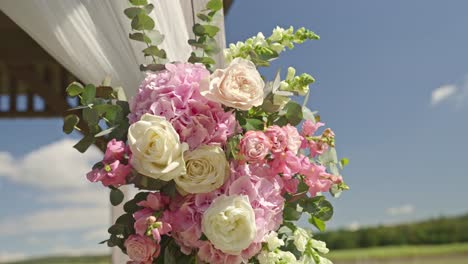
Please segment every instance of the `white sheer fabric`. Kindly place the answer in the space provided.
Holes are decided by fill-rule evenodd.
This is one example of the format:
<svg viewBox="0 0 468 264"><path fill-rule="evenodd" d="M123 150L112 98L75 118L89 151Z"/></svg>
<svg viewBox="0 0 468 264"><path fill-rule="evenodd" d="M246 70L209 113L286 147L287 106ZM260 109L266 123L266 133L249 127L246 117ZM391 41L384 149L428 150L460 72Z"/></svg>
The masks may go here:
<svg viewBox="0 0 468 264"><path fill-rule="evenodd" d="M129 19L123 14L123 10L129 6L128 0L0 0L0 9L24 30L50 54L60 63L82 81L86 83L100 84L107 75L111 77L113 86L122 86L129 98L133 97L144 75L139 70L139 65L145 62L142 52L144 44L129 40L128 35L131 29ZM192 50L186 41L192 36L191 27L196 19L194 14L205 8L207 0L147 0L156 6L151 15L156 23L156 28L165 35L165 40L160 46L165 50L170 61L186 61ZM216 39L221 47L225 47L224 26L224 18L221 14L217 19L217 23L221 30ZM126 263L127 258L115 247L113 253L113 264L119 264ZM114 207L112 213L114 221L123 212L121 207ZM133 197L135 190L125 187L121 187L128 197ZM215 58L219 67L223 66L222 53Z"/></svg>
<svg viewBox="0 0 468 264"><path fill-rule="evenodd" d="M128 6L128 0L21 0L1 0L0 9L21 27L31 36L49 53L82 81L97 84L101 83L104 77L111 76L114 85L122 86L130 98L134 94L142 76L138 66L145 61L141 52L144 44L128 40L128 34L131 30L129 19L123 14L123 10ZM191 48L186 44L189 37L189 31L187 27L181 2L172 0L151 0L156 7L152 14L156 22L156 26L160 31L165 33L166 37L161 47L165 49L170 60L177 61L184 61L190 56Z"/></svg>

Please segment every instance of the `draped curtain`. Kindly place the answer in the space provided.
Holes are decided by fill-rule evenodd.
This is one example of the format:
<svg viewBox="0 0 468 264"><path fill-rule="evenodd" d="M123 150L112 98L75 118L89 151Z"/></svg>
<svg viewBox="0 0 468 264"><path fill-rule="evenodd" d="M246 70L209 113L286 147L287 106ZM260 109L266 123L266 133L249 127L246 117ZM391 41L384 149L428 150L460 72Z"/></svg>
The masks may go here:
<svg viewBox="0 0 468 264"><path fill-rule="evenodd" d="M144 44L129 40L128 35L131 30L129 19L123 14L123 10L129 6L128 0L0 0L0 9L33 38L40 45L61 64L82 81L86 83L100 84L106 76L111 77L113 86L122 86L126 93L128 98L132 97L144 75L139 71L139 65L146 62L141 51ZM193 13L203 9L208 0L149 0L155 7L151 15L156 23L156 28L166 36L160 47L166 50L169 61L186 61L192 50L187 41L192 35L191 28L197 19ZM217 23L221 30L217 38L221 47L225 47L224 28L224 18L221 14L217 19ZM126 263L126 257L117 250L113 250L113 264ZM122 208L114 207L112 213L114 219L122 213ZM223 66L222 53L216 58L217 66ZM133 190L123 187L127 197L132 197Z"/></svg>

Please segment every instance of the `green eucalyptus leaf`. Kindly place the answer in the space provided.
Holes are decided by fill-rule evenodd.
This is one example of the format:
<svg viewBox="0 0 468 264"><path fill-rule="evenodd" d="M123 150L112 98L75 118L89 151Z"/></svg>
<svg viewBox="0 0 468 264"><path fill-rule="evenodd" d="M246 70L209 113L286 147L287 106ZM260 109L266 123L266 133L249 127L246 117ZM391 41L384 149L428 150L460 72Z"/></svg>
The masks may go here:
<svg viewBox="0 0 468 264"><path fill-rule="evenodd" d="M94 100L96 95L96 88L94 85L90 84L89 84L85 86L83 91L81 95L82 96L81 100L81 104L84 105L88 105L92 103L93 103Z"/></svg>
<svg viewBox="0 0 468 264"><path fill-rule="evenodd" d="M222 0L211 0L207 3L206 8L212 10L210 11L215 12L221 10L223 8L223 4Z"/></svg>
<svg viewBox="0 0 468 264"><path fill-rule="evenodd" d="M113 132L118 126L115 126L111 127L100 132L93 136L97 138L98 137L104 136L109 134Z"/></svg>
<svg viewBox="0 0 468 264"><path fill-rule="evenodd" d="M297 211L296 208L290 206L286 206L284 209L283 213L283 217L285 221L295 221L299 220L302 214L302 213Z"/></svg>
<svg viewBox="0 0 468 264"><path fill-rule="evenodd" d="M246 118L246 123L243 127L247 130L258 130L262 131L264 128L264 122L261 120L250 118Z"/></svg>
<svg viewBox="0 0 468 264"><path fill-rule="evenodd" d="M211 25L203 25L204 29L204 32L203 33L213 38L213 37L217 36L216 35L219 31L220 30L219 27Z"/></svg>
<svg viewBox="0 0 468 264"><path fill-rule="evenodd" d="M112 188L110 194L110 201L113 206L117 206L118 205L123 201L124 197L124 195L122 191L116 188Z"/></svg>
<svg viewBox="0 0 468 264"><path fill-rule="evenodd" d="M155 71L153 72L161 71L165 69L166 69L164 64L150 64L146 65L142 64L141 66L140 64L140 71Z"/></svg>
<svg viewBox="0 0 468 264"><path fill-rule="evenodd" d="M200 13L196 15L198 16L197 17L201 20L206 22L210 22L212 19L208 16L204 14Z"/></svg>
<svg viewBox="0 0 468 264"><path fill-rule="evenodd" d="M124 10L124 14L129 18L132 19L144 11L142 8L136 7L131 7L129 8L128 8Z"/></svg>
<svg viewBox="0 0 468 264"><path fill-rule="evenodd" d="M95 142L95 140L94 136L91 135L87 135L81 139L78 143L73 146L76 149L80 152L83 153Z"/></svg>
<svg viewBox="0 0 468 264"><path fill-rule="evenodd" d="M203 49L205 53L209 55L213 55L219 53L221 49L220 49L218 44L215 38L209 38L205 41Z"/></svg>
<svg viewBox="0 0 468 264"><path fill-rule="evenodd" d="M153 19L146 14L142 13L140 13L135 17L133 18L131 23L132 29L137 30L153 30L155 25L155 23Z"/></svg>
<svg viewBox="0 0 468 264"><path fill-rule="evenodd" d="M149 47L143 50L143 52L145 55L146 56L154 56L162 58L166 58L166 52L162 49L160 49L156 46L149 46Z"/></svg>
<svg viewBox="0 0 468 264"><path fill-rule="evenodd" d="M152 41L149 37L142 33L138 32L136 33L130 33L129 36L130 39L146 43L150 44Z"/></svg>
<svg viewBox="0 0 468 264"><path fill-rule="evenodd" d="M326 228L326 226L325 222L321 220L314 216L311 216L308 221L313 225L319 230L322 232L324 232Z"/></svg>
<svg viewBox="0 0 468 264"><path fill-rule="evenodd" d="M290 125L294 126L298 125L302 120L303 118L302 107L297 103L293 101L289 101L285 106L284 109L286 112L285 116L288 120Z"/></svg>
<svg viewBox="0 0 468 264"><path fill-rule="evenodd" d="M88 127L90 127L98 124L99 120L99 116L97 111L93 108L86 108L84 109L83 110L83 120L88 123Z"/></svg>
<svg viewBox="0 0 468 264"><path fill-rule="evenodd" d="M145 6L144 9L146 13L146 14L150 14L153 10L154 9L154 5L153 4L149 4Z"/></svg>
<svg viewBox="0 0 468 264"><path fill-rule="evenodd" d="M197 23L197 24L194 25L192 29L194 34L197 36L201 36L204 35L205 31L205 27L202 25Z"/></svg>
<svg viewBox="0 0 468 264"><path fill-rule="evenodd" d="M81 94L84 90L83 86L79 83L78 82L74 82L70 84L66 89L67 94L72 97L76 96Z"/></svg>
<svg viewBox="0 0 468 264"><path fill-rule="evenodd" d="M176 194L176 185L174 181L171 181L162 187L161 192L170 197L174 197Z"/></svg>
<svg viewBox="0 0 468 264"><path fill-rule="evenodd" d="M148 4L147 1L148 0L129 0L129 1L132 5L139 6L144 6Z"/></svg>
<svg viewBox="0 0 468 264"><path fill-rule="evenodd" d="M152 44L154 45L158 45L162 43L164 40L165 36L160 32L157 30L150 30L145 32L146 36L150 39Z"/></svg>
<svg viewBox="0 0 468 264"><path fill-rule="evenodd" d="M63 128L63 132L67 134L69 134L73 131L75 127L79 122L79 120L80 120L78 116L74 114L69 114L71 115L67 115L64 119Z"/></svg>

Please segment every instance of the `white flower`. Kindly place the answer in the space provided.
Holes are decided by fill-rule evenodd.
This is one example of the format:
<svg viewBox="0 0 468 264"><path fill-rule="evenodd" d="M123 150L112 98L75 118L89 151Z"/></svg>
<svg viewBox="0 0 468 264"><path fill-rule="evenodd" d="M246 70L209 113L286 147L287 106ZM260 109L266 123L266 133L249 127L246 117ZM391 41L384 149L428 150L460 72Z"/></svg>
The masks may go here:
<svg viewBox="0 0 468 264"><path fill-rule="evenodd" d="M176 177L175 180L177 187L186 193L208 193L222 186L229 175L229 166L223 150L218 146L203 145L192 151L185 152L184 156L185 160L186 174Z"/></svg>
<svg viewBox="0 0 468 264"><path fill-rule="evenodd" d="M263 103L264 91L263 91L265 84L255 66L251 61L241 58L235 58L226 69L218 69L211 75L211 79L209 87L206 86L200 87L200 91L203 96L212 101L218 102L225 105L242 110L248 110L252 107L261 105Z"/></svg>
<svg viewBox="0 0 468 264"><path fill-rule="evenodd" d="M152 178L167 181L171 180L178 176L185 174L185 163L183 157L183 152L189 149L187 143L180 143L179 136L171 124L162 117L149 114L144 114L140 120L130 126L128 132L128 141L129 147L132 153L131 164L139 173Z"/></svg>
<svg viewBox="0 0 468 264"><path fill-rule="evenodd" d="M329 251L329 249L327 247L325 242L313 239L311 239L311 246L319 252L323 254L327 254Z"/></svg>
<svg viewBox="0 0 468 264"><path fill-rule="evenodd" d="M272 264L283 263L294 264L298 263L296 257L290 252L288 252L277 250L269 252L270 251L262 250L257 257L258 260L260 264Z"/></svg>
<svg viewBox="0 0 468 264"><path fill-rule="evenodd" d="M264 239L268 246L268 249L271 251L284 245L285 244L284 241L278 238L278 234L276 232L272 231L267 235L266 235Z"/></svg>
<svg viewBox="0 0 468 264"><path fill-rule="evenodd" d="M293 234L294 238L294 244L296 247L300 252L304 252L306 248L308 242L310 238L309 234L308 233L305 229L299 228L297 228L294 232Z"/></svg>
<svg viewBox="0 0 468 264"><path fill-rule="evenodd" d="M223 195L216 198L205 212L202 218L202 231L214 246L216 248L228 254L237 255L243 250L249 247L256 235L256 230L255 215L247 196L240 195L228 196Z"/></svg>

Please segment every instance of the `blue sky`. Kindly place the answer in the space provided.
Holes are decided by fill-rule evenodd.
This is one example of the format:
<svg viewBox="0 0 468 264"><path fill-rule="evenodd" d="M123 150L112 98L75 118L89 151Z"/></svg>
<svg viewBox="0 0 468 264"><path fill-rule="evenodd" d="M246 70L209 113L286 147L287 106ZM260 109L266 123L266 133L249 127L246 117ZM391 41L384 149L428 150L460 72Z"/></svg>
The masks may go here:
<svg viewBox="0 0 468 264"><path fill-rule="evenodd" d="M465 188L468 184L465 155L468 144L468 36L466 32L468 2L462 0L442 1L407 1L403 0L383 1L360 0L350 1L320 1L300 0L290 1L270 0L243 1L237 0L226 19L227 41L233 42L247 38L261 31L268 35L274 26L304 26L321 35L321 40L304 44L286 53L263 73L271 78L277 69L293 66L300 72L308 72L318 80L311 88L310 108L319 110L322 118L337 134L337 146L340 156L349 158L351 162L343 174L352 191L333 201L336 211L331 227L351 227L411 221L435 216L468 213ZM67 137L61 134L61 120L0 120L0 257L53 253L82 253L96 250L95 242L103 238L108 220L107 195L103 189L87 183L83 175L89 163L100 158L96 150L85 158L71 148L77 136ZM64 223L61 230L56 230L57 223ZM71 159L79 169L73 169Z"/></svg>

